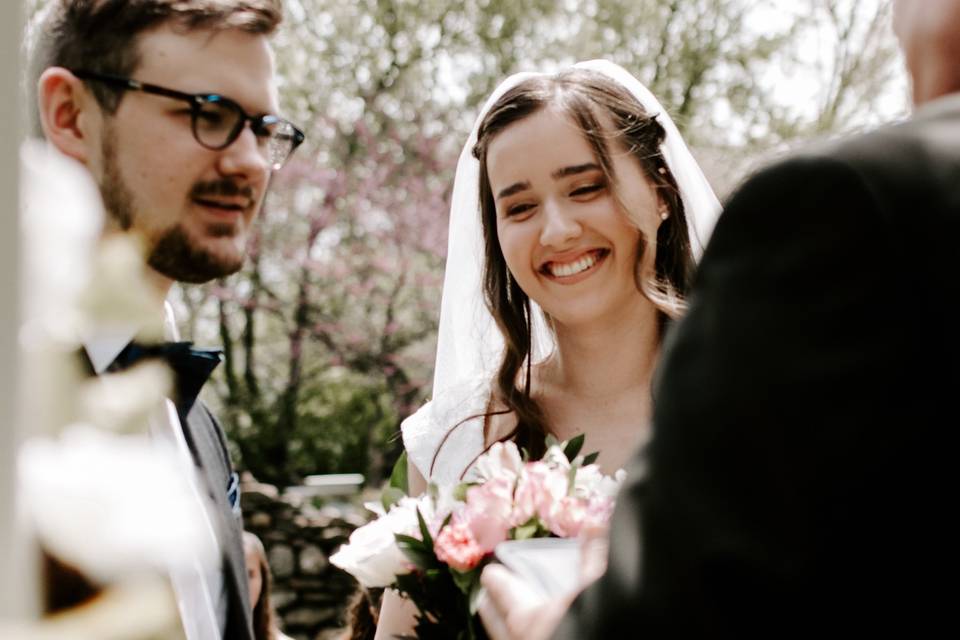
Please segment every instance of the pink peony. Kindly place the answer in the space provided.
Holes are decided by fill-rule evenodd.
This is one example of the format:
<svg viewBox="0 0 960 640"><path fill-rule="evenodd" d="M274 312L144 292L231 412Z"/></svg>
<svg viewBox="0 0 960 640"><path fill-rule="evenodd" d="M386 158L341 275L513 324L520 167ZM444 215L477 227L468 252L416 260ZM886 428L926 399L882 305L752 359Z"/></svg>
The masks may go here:
<svg viewBox="0 0 960 640"><path fill-rule="evenodd" d="M496 545L507 539L507 534L512 526L511 517L513 510L513 496L514 482L506 476L490 480L482 485L472 487L468 490L466 498L466 508L457 515L457 520L467 525L481 548L486 554L492 552Z"/></svg>
<svg viewBox="0 0 960 640"><path fill-rule="evenodd" d="M462 572L468 571L478 564L485 554L477 542L468 526L462 522L452 522L441 530L434 543L434 549L438 559L455 569Z"/></svg>
<svg viewBox="0 0 960 640"><path fill-rule="evenodd" d="M525 465L520 476L514 498L515 508L511 520L512 526L519 526L528 522L532 517L536 516L543 520L548 517L553 506L566 496L569 484L567 472L561 468L553 468L544 462L533 462Z"/></svg>
<svg viewBox="0 0 960 640"><path fill-rule="evenodd" d="M605 528L613 511L614 502L612 498L601 497L583 498L568 496L555 503L549 513L543 519L545 526L555 535L566 538L579 536L583 530L593 531Z"/></svg>

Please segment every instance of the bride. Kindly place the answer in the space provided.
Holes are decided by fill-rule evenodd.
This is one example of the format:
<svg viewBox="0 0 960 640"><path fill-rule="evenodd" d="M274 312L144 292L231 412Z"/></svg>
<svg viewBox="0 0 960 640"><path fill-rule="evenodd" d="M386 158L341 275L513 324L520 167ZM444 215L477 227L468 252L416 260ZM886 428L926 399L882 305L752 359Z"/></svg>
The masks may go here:
<svg viewBox="0 0 960 640"><path fill-rule="evenodd" d="M442 305L433 399L403 423L402 431L409 462L410 494L421 493L429 481L448 484L466 477L477 457L496 441L513 440L535 459L544 453L547 434L563 441L585 433L585 452L600 452L597 462L608 475L621 467L650 436L651 383L663 335L670 320L681 314L695 263L719 212L719 203L675 127L654 97L624 69L606 61L591 61L554 75L518 74L505 80L488 100L459 161L451 211L448 258ZM416 610L396 593L387 592L376 638L412 633Z"/></svg>

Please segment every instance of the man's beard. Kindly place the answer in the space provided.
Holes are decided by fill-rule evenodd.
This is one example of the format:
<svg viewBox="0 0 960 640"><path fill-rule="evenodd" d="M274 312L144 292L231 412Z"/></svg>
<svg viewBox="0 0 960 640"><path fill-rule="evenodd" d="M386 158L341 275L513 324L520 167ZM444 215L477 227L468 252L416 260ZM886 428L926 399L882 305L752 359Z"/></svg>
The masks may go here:
<svg viewBox="0 0 960 640"><path fill-rule="evenodd" d="M147 262L156 271L176 281L197 284L235 273L243 266L244 254L240 251L235 257L227 258L199 248L194 244L181 224L177 224L163 233L152 247ZM232 235L233 231L230 227L229 232L221 235ZM207 231L215 236L215 228Z"/></svg>
<svg viewBox="0 0 960 640"><path fill-rule="evenodd" d="M147 264L156 271L175 281L190 283L202 283L234 273L242 267L244 256L242 251L235 257L220 256L196 245L180 222L165 230L154 242L147 257ZM108 128L104 133L102 148L103 174L100 189L107 213L123 231L135 231L136 213L133 194L121 175L113 132ZM235 232L234 226L226 225L207 226L206 233L212 237L232 236ZM195 184L193 192L231 192L233 189L204 184Z"/></svg>

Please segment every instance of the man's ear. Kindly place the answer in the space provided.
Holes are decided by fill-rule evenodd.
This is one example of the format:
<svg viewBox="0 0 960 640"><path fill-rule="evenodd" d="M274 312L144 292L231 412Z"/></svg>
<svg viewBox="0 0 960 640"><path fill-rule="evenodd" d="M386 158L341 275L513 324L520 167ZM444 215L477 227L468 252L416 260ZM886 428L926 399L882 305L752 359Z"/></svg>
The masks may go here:
<svg viewBox="0 0 960 640"><path fill-rule="evenodd" d="M46 138L60 151L86 165L90 162L92 144L98 143L102 116L98 103L82 82L68 70L62 67L50 67L41 74L38 83L38 106L41 124Z"/></svg>

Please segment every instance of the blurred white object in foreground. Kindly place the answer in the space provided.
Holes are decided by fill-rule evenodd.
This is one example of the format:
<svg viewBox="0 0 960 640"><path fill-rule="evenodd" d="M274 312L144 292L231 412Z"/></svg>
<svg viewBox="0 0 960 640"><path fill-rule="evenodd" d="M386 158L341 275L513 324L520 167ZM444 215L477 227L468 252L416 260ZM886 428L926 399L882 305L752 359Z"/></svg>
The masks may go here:
<svg viewBox="0 0 960 640"><path fill-rule="evenodd" d="M173 448L165 448L145 435L117 436L82 424L68 427L59 439L30 439L22 445L18 463L22 502L40 540L48 551L102 584L107 584L144 573L159 572L185 565L190 559L184 550L200 548L207 540L203 528L203 514L196 511L201 506L192 497L188 479L192 472ZM208 559L214 557L215 549L209 547L200 551Z"/></svg>
<svg viewBox="0 0 960 640"><path fill-rule="evenodd" d="M24 313L19 333L22 364L17 368L21 385L20 403L21 445L17 454L16 496L24 528L52 558L78 572L102 591L93 599L33 622L26 611L13 627L0 619L0 638L70 638L146 640L184 638L169 575L198 564L214 566L220 559L191 479L195 471L191 463L171 442L149 436L151 422L167 410L171 376L166 367L157 363L139 365L126 372L90 378L81 366L81 345L87 340L115 334L127 341L135 330L141 338L160 339L163 329L163 304L147 281L140 243L127 234L104 235L104 215L99 192L84 168L41 143L31 141L22 147L22 293ZM40 580L38 567L29 567L21 575L21 589L30 590Z"/></svg>
<svg viewBox="0 0 960 640"><path fill-rule="evenodd" d="M29 327L38 324L51 336L74 342L79 322L78 300L90 281L96 247L102 232L104 214L99 192L83 166L57 152L44 142L26 141L21 150L21 223L23 260L23 318Z"/></svg>

